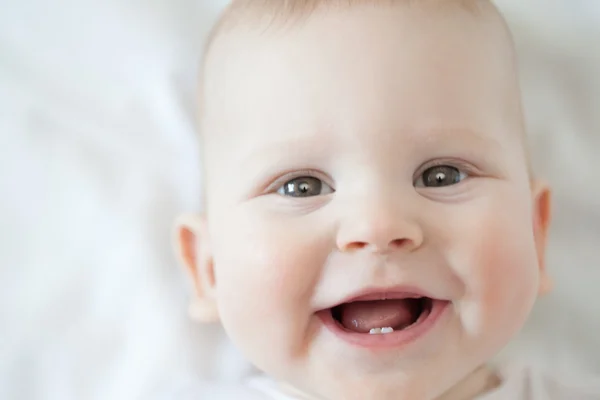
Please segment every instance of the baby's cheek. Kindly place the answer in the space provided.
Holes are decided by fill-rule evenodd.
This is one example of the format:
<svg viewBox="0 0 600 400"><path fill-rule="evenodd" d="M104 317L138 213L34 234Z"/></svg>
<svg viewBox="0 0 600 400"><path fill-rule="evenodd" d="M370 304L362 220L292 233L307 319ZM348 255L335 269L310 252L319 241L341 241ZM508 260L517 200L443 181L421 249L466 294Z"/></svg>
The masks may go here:
<svg viewBox="0 0 600 400"><path fill-rule="evenodd" d="M328 254L320 230L300 226L294 220L259 218L232 216L226 220L230 230L223 224L215 237L226 239L214 241L218 305L223 325L235 342L253 358L266 353L289 354L304 346L304 338L312 313L309 307L311 296ZM260 366L260 360L253 360Z"/></svg>
<svg viewBox="0 0 600 400"><path fill-rule="evenodd" d="M480 218L480 229L473 230L469 242L473 245L470 250L464 249L462 253L466 255L464 262L465 269L462 273L466 288L465 305L463 320L466 329L475 335L487 331L494 331L502 337L513 334L523 323L529 313L536 294L538 275L533 238L527 226L519 220L494 217L490 214L489 218Z"/></svg>

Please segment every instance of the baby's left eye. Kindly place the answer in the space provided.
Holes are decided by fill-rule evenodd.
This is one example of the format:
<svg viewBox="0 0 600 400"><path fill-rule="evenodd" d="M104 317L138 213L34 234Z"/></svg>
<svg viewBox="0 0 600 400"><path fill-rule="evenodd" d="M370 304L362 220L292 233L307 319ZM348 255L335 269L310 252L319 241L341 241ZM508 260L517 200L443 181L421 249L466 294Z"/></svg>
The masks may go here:
<svg viewBox="0 0 600 400"><path fill-rule="evenodd" d="M447 165L441 165L427 168L416 181L414 186L423 187L441 187L454 185L461 182L467 175L455 167Z"/></svg>

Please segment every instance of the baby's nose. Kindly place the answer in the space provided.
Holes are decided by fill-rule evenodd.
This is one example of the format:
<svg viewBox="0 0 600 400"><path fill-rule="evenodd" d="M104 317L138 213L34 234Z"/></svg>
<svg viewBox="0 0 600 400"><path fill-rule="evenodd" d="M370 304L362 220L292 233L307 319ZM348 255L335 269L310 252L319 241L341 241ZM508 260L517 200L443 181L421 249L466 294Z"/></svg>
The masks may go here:
<svg viewBox="0 0 600 400"><path fill-rule="evenodd" d="M384 254L396 251L413 251L421 246L423 239L423 232L415 218L410 216L408 212L397 211L393 210L400 207L375 207L371 209L365 209L361 212L352 213L344 218L339 227L337 238L337 248L344 252L363 250Z"/></svg>

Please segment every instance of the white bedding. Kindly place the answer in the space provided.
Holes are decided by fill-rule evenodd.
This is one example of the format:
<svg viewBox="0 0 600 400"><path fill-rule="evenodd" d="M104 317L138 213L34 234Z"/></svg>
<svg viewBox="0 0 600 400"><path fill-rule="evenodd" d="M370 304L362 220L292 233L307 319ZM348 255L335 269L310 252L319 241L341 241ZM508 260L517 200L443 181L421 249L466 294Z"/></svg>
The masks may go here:
<svg viewBox="0 0 600 400"><path fill-rule="evenodd" d="M4 0L0 2L0 270L0 399L145 399L158 390L202 376L234 379L248 368L224 340L218 327L196 327L186 320L185 309L188 292L170 249L170 225L178 211L197 210L200 193L197 152L193 129L194 74L203 37L224 1L162 0L148 1ZM600 188L598 183L600 133L600 1L588 0L499 0L514 27L522 59L523 80L537 172L551 181L556 189L556 215L549 262L557 283L554 294L541 301L522 337L508 352L566 372L581 371L600 373L600 301L597 296L600 279Z"/></svg>

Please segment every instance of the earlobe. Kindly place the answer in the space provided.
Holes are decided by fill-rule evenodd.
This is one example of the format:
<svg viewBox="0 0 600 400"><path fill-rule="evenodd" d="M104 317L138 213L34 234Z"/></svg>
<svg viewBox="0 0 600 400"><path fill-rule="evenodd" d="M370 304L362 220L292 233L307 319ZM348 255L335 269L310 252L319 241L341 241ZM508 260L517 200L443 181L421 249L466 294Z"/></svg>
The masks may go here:
<svg viewBox="0 0 600 400"><path fill-rule="evenodd" d="M194 289L194 296L190 304L189 313L192 318L204 322L214 322L218 320L216 301L214 294L216 285L213 261L205 218L198 215L183 215L176 221L175 236L176 251L182 264L192 281Z"/></svg>
<svg viewBox="0 0 600 400"><path fill-rule="evenodd" d="M546 250L550 225L552 212L551 208L551 192L549 186L542 182L533 182L532 187L533 209L533 228L540 273L540 281L539 292L541 296L551 291L552 287L552 281L549 276L546 269Z"/></svg>

